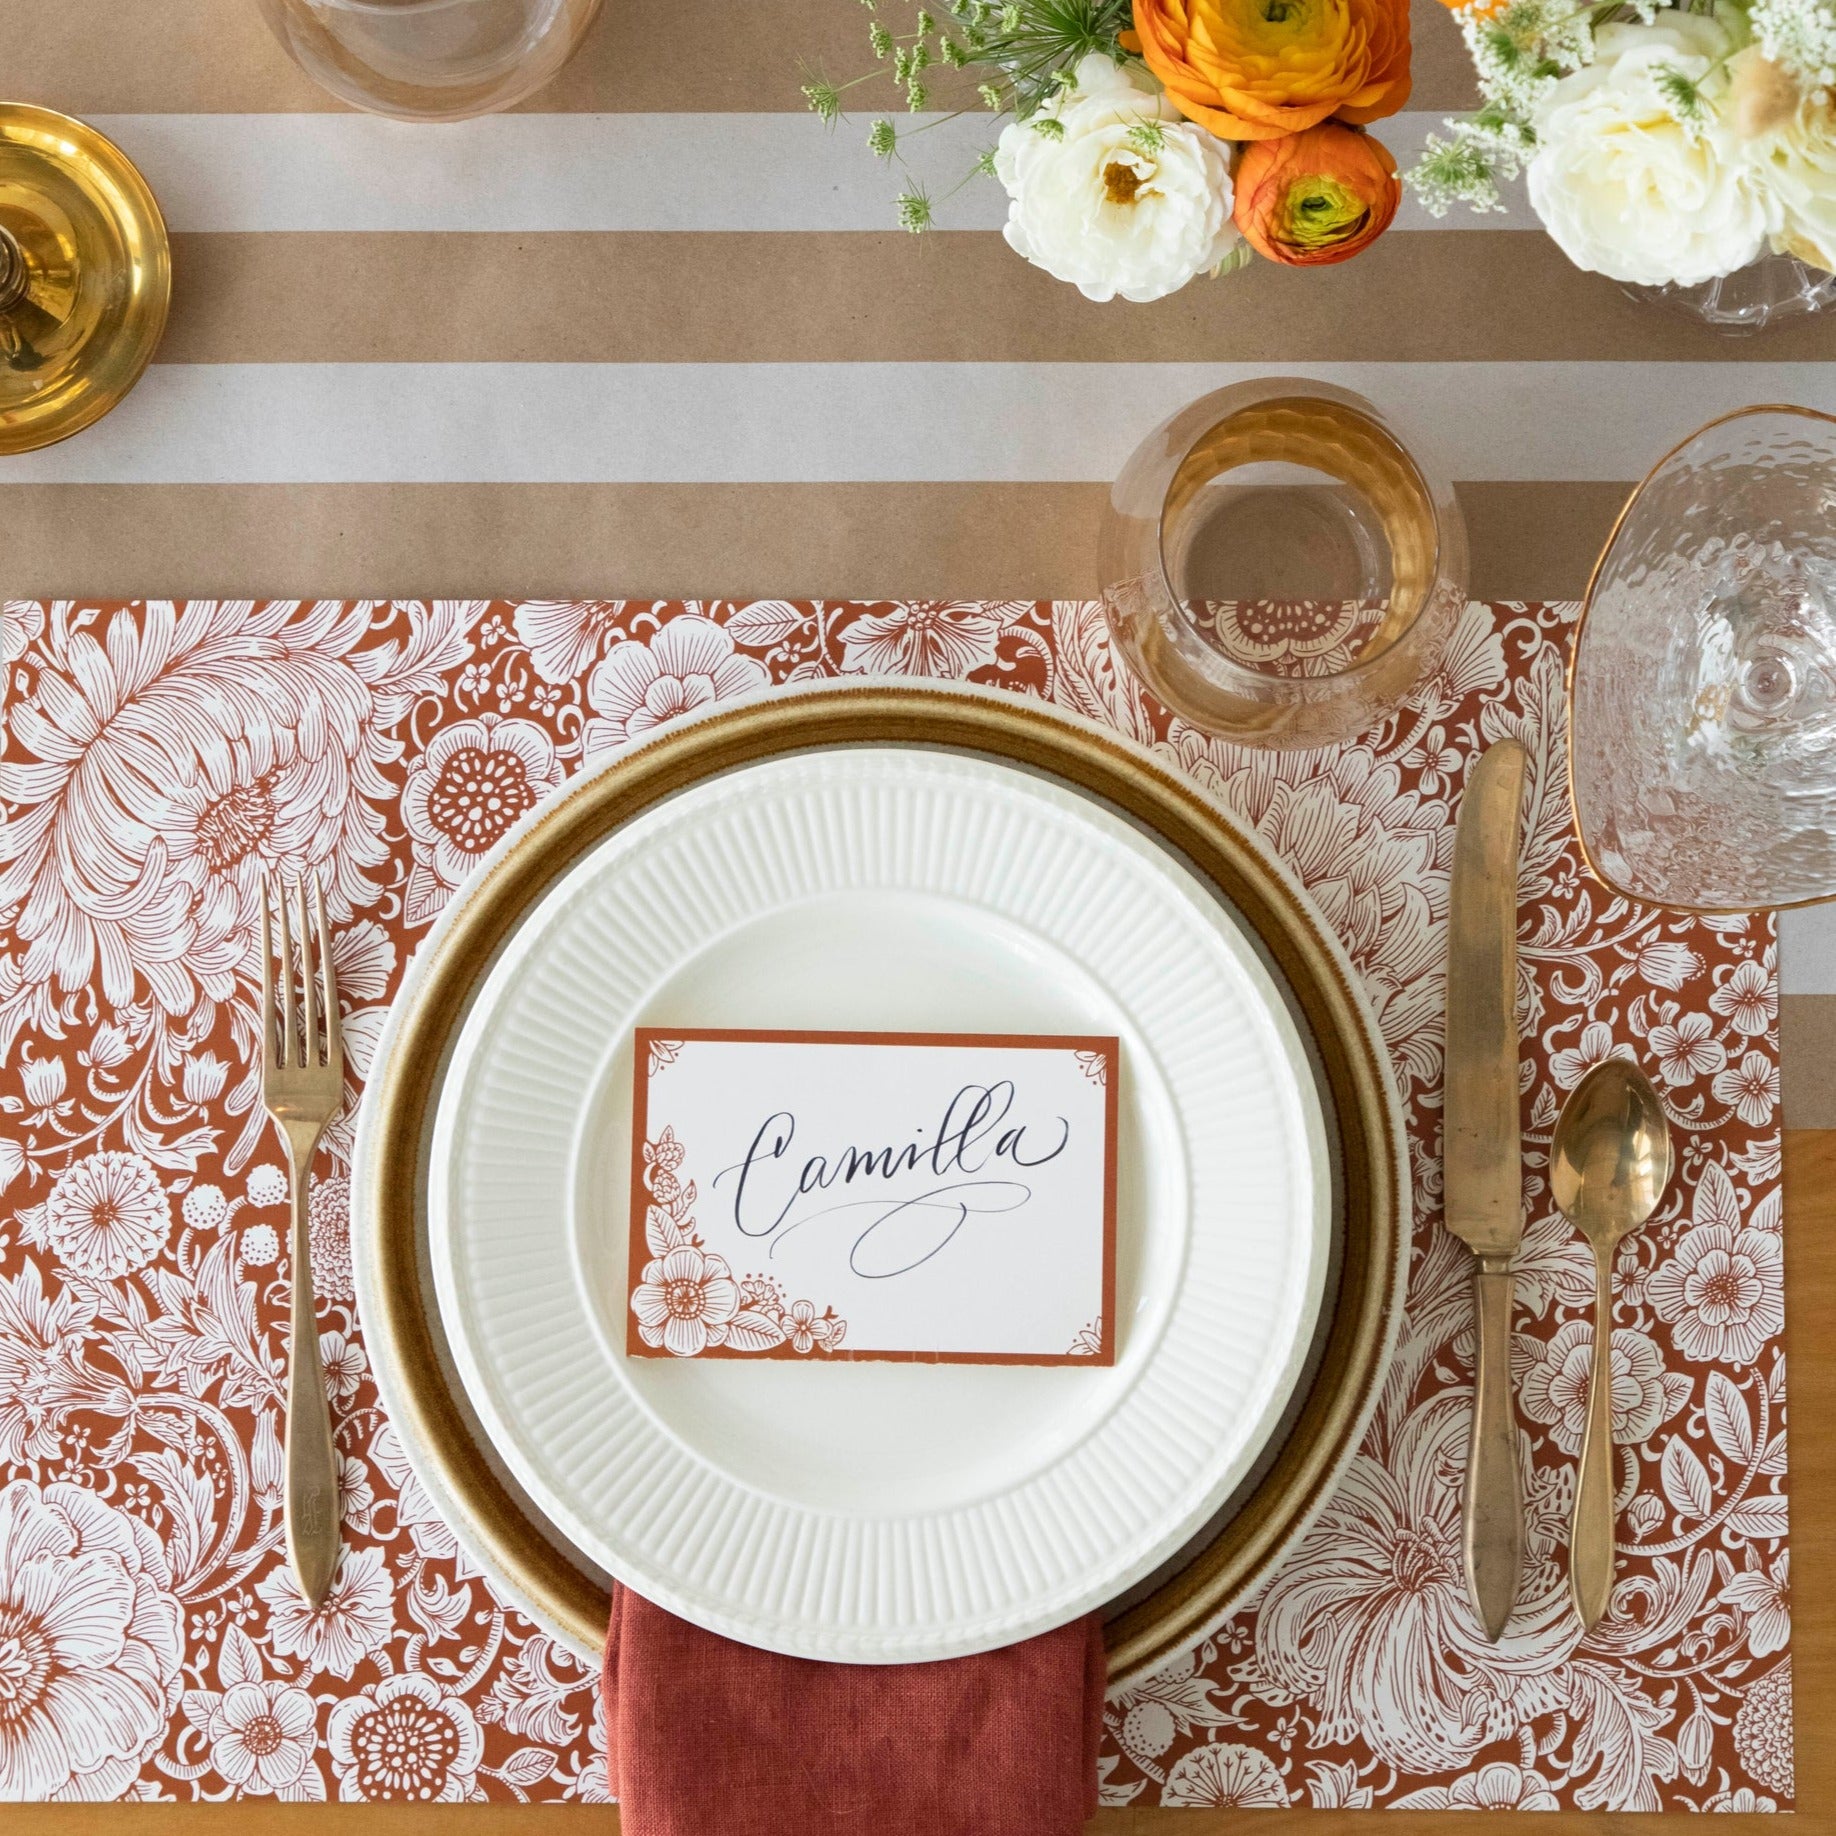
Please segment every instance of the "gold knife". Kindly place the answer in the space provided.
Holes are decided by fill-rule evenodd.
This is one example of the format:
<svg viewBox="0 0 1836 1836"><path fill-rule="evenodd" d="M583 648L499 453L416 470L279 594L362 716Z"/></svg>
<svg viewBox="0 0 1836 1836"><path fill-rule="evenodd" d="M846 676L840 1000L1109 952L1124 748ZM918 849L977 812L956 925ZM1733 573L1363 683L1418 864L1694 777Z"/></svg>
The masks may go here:
<svg viewBox="0 0 1836 1836"><path fill-rule="evenodd" d="M1519 1581L1524 1536L1509 1369L1513 1281L1510 1266L1523 1230L1519 1108L1519 1041L1516 1021L1517 887L1524 749L1517 740L1496 742L1470 771L1457 822L1450 898L1444 1105L1445 1220L1475 1254L1477 1316L1474 1416L1464 1495L1464 1552L1469 1590L1487 1636L1496 1643L1510 1617Z"/></svg>

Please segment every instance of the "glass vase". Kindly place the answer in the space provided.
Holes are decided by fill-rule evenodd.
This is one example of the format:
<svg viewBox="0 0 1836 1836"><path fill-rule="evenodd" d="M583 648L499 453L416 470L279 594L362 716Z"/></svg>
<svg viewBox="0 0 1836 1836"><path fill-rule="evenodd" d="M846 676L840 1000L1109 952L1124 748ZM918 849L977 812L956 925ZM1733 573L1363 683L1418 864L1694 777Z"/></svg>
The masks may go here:
<svg viewBox="0 0 1836 1836"><path fill-rule="evenodd" d="M1731 336L1745 336L1822 311L1836 300L1836 276L1787 254L1768 254L1734 272L1691 287L1627 285L1623 290L1633 298L1662 307Z"/></svg>

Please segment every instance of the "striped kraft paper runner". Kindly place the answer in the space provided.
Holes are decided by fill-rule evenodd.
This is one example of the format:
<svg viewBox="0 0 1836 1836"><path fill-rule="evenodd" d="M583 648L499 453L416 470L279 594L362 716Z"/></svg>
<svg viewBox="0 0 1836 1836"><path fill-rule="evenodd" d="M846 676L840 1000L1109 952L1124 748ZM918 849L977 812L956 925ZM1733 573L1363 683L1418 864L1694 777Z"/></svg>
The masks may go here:
<svg viewBox="0 0 1836 1836"><path fill-rule="evenodd" d="M1408 206L1393 233L1345 267L1293 273L1264 265L1149 306L1097 306L1018 260L999 238L1000 190L983 180L940 207L941 233L914 239L892 226L898 179L865 151L865 115L825 133L797 93L806 63L845 75L867 67L864 14L848 0L614 0L558 82L510 116L451 127L406 127L342 109L291 64L247 0L11 0L3 95L98 120L144 166L174 229L174 313L158 362L117 415L65 446L0 462L0 595L751 594L1080 597L1092 590L1094 528L1107 479L1167 409L1230 378L1271 371L1333 377L1407 417L1445 454L1472 530L1474 592L1485 598L1574 598L1629 485L1669 443L1715 412L1770 398L1836 408L1836 315L1731 340L1572 269L1517 200L1505 216L1429 218ZM1836 1124L1835 1052L1836 933L1812 915L1783 926L1788 1119ZM1417 0L1411 106L1377 131L1402 158L1474 91L1459 33L1437 0ZM919 170L945 191L994 129L980 111L912 142Z"/></svg>

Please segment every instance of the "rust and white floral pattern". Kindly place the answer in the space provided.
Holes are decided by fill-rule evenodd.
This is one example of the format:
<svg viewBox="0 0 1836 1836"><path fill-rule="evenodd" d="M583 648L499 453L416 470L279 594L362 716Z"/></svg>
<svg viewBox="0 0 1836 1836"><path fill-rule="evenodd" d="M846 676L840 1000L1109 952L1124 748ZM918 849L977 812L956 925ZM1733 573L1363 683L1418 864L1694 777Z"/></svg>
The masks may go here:
<svg viewBox="0 0 1836 1836"><path fill-rule="evenodd" d="M104 1151L78 1158L59 1176L43 1205L22 1210L18 1219L26 1243L48 1249L68 1272L105 1278L123 1275L144 1265L163 1246L170 1227L170 1203L152 1166L140 1154Z"/></svg>
<svg viewBox="0 0 1836 1836"><path fill-rule="evenodd" d="M1590 1319L1568 1319L1547 1342L1524 1336L1514 1348L1519 1409L1531 1420L1548 1425L1553 1443L1566 1454L1580 1454L1591 1387L1594 1326ZM1688 1400L1694 1385L1680 1373L1665 1370L1660 1352L1650 1338L1633 1328L1614 1329L1609 1348L1611 1431L1616 1445L1641 1445Z"/></svg>
<svg viewBox="0 0 1836 1836"><path fill-rule="evenodd" d="M1163 1806L1201 1808L1287 1808L1291 1799L1280 1770L1268 1754L1258 1748L1233 1742L1217 1742L1193 1748L1181 1757L1170 1770L1161 1799Z"/></svg>
<svg viewBox="0 0 1836 1836"><path fill-rule="evenodd" d="M341 1798L370 1802L452 1802L483 1797L475 1778L483 1756L484 1740L471 1706L425 1672L388 1676L333 1705L328 1719L327 1742Z"/></svg>
<svg viewBox="0 0 1836 1836"><path fill-rule="evenodd" d="M309 1610L285 1566L280 1518L287 1261L280 1149L259 1107L251 999L259 880L309 870L329 884L354 1095L408 954L485 845L583 762L694 709L776 684L882 671L995 684L1107 723L1154 748L1257 830L1305 879L1352 954L1380 1020L1406 1103L1419 1216L1403 1341L1376 1422L1341 1491L1257 1607L1110 1703L1101 1789L1110 1804L1539 1809L1785 1809L1793 1790L1775 958L1769 921L1680 919L1622 903L1586 878L1571 842L1559 761L1566 608L1472 607L1436 671L1398 715L1345 749L1278 756L1226 747L1168 717L1118 672L1093 605L601 602L6 604L0 619L0 1597L0 1798L605 1800L604 1749L591 1672L496 1599L414 1479L378 1402L351 1295L346 1116L321 1152L310 1222L347 1546L328 1601ZM1458 1498L1470 1393L1470 1259L1439 1227L1442 961L1453 812L1475 750L1509 732L1530 745L1530 821L1520 879L1526 1205L1516 1327L1530 1550L1518 1611L1502 1644L1482 1639L1460 1579ZM1593 1338L1591 1258L1549 1202L1546 1149L1563 1094L1615 1053L1659 1078L1679 1140L1679 1175L1658 1217L1622 1247L1611 1352L1623 1567L1609 1615L1583 1640L1567 1608L1562 1563L1580 1389ZM824 1315L733 1274L734 1313L770 1319L784 1357L821 1353ZM659 1162L653 1195L666 1215L689 1184Z"/></svg>
<svg viewBox="0 0 1836 1836"><path fill-rule="evenodd" d="M691 612L661 622L653 637L619 636L587 679L587 699L598 718L587 721L582 731L587 756L623 744L669 720L715 702L769 687L771 676L759 659L741 652L724 626Z"/></svg>
<svg viewBox="0 0 1836 1836"><path fill-rule="evenodd" d="M524 719L507 719L490 713L442 727L409 769L400 802L401 819L413 843L415 862L407 896L409 909L436 911L475 864L563 776L553 743L541 727Z"/></svg>
<svg viewBox="0 0 1836 1836"><path fill-rule="evenodd" d="M846 672L967 680L978 670L996 667L1000 637L1028 607L1022 604L924 602L903 603L849 620L841 634L841 671Z"/></svg>
<svg viewBox="0 0 1836 1836"><path fill-rule="evenodd" d="M645 1345L662 1347L677 1357L695 1357L712 1346L723 1344L740 1310L740 1291L723 1257L706 1253L698 1244L679 1243L646 1265L641 1281L632 1293L631 1306Z"/></svg>
<svg viewBox="0 0 1836 1836"><path fill-rule="evenodd" d="M211 1766L230 1784L247 1789L248 1795L286 1794L307 1775L314 1758L318 1713L311 1695L295 1685L277 1680L236 1684L213 1701L202 1728L211 1742Z"/></svg>
<svg viewBox="0 0 1836 1836"><path fill-rule="evenodd" d="M94 1800L120 1797L159 1745L178 1699L183 1648L182 1615L159 1538L151 1526L81 1485L15 1479L0 1492L0 1800Z"/></svg>
<svg viewBox="0 0 1836 1836"><path fill-rule="evenodd" d="M1265 674L1284 677L1325 675L1353 664L1382 619L1383 601L1199 601L1198 621L1213 643L1228 656Z"/></svg>

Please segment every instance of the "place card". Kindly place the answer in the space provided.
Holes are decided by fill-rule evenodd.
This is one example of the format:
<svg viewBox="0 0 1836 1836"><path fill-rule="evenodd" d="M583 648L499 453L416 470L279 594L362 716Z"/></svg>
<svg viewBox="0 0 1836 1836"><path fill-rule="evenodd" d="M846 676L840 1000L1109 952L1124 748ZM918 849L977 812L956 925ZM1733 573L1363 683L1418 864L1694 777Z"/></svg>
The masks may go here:
<svg viewBox="0 0 1836 1836"><path fill-rule="evenodd" d="M1113 1363L1118 1040L1108 1037L640 1029L636 1029L627 1349L632 1357L830 1359L1105 1365Z"/></svg>

